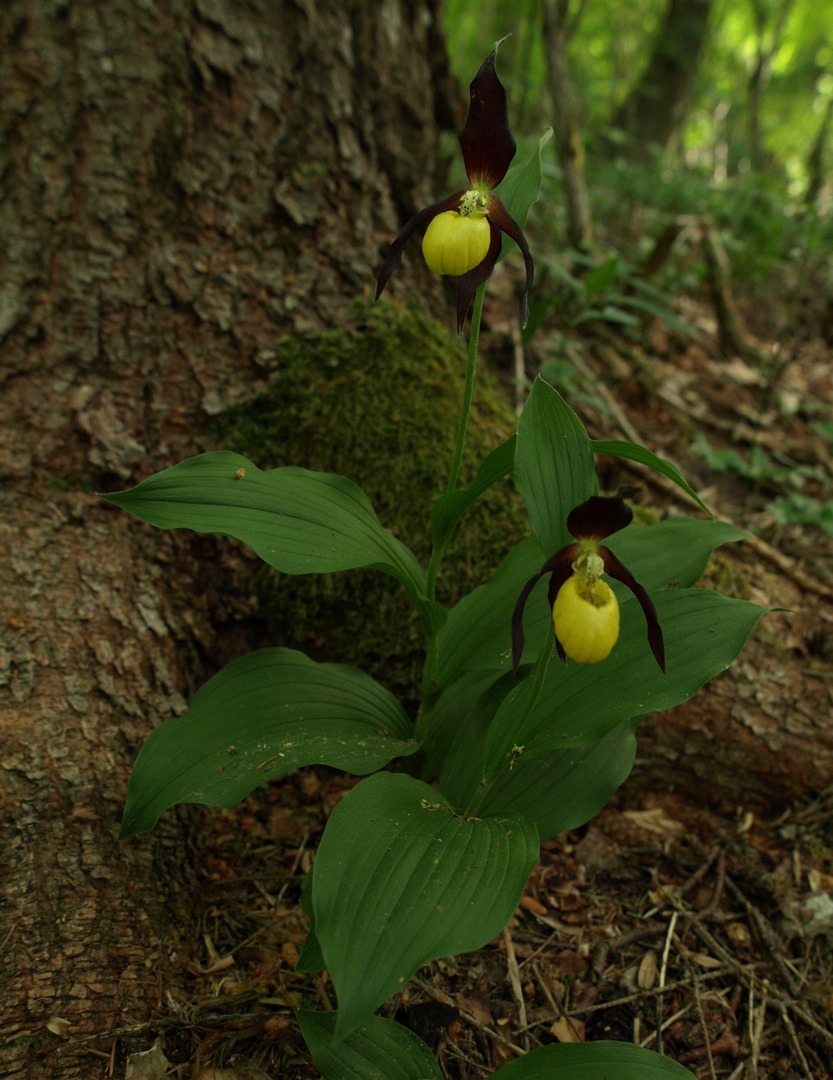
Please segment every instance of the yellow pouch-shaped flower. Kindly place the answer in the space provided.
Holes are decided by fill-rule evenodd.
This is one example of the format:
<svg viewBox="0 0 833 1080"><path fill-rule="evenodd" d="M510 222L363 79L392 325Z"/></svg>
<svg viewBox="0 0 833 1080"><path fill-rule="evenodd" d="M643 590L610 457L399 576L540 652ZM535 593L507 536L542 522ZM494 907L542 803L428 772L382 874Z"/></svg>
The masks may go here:
<svg viewBox="0 0 833 1080"><path fill-rule="evenodd" d="M491 237L491 232L486 214L462 215L455 211L448 211L440 214L431 221L425 234L422 245L423 254L430 270L443 275L461 276L479 265L488 253Z"/></svg>
<svg viewBox="0 0 833 1080"><path fill-rule="evenodd" d="M599 662L607 657L618 639L620 619L618 601L609 586L599 579L588 592L583 574L574 573L559 589L553 609L553 620L556 637L562 644L565 654L576 662L590 664Z"/></svg>

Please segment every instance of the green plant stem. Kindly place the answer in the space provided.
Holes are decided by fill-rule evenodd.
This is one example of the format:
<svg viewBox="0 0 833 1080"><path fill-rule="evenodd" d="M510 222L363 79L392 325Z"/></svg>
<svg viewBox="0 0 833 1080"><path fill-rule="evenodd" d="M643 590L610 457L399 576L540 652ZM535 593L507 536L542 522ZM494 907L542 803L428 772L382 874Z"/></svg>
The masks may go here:
<svg viewBox="0 0 833 1080"><path fill-rule="evenodd" d="M472 400L476 372L479 337L486 287L485 281L475 292L468 347L468 356L463 399L455 449L446 490L448 494L456 489L459 476ZM434 633L427 636L426 653L422 684L422 697L424 702L431 689L438 664L437 638ZM433 601L435 597L437 573L445 545L434 543L427 573L426 590L428 598ZM429 714L423 708L418 719L416 731L417 736L423 736Z"/></svg>
<svg viewBox="0 0 833 1080"><path fill-rule="evenodd" d="M464 450L465 440L473 395L480 330L486 287L485 281L476 291L474 301L469 340L468 355L463 401L454 455L446 489L447 493L453 492L456 488ZM427 593L430 599L435 599L436 576L445 545L435 545L433 549L427 575Z"/></svg>
<svg viewBox="0 0 833 1080"><path fill-rule="evenodd" d="M462 458L473 393L480 330L486 287L485 281L476 291L474 300L470 331L467 368L463 402L455 452L447 487L448 492L455 490Z"/></svg>
<svg viewBox="0 0 833 1080"><path fill-rule="evenodd" d="M554 626L550 619L547 637L534 669L531 688L521 711L514 723L514 733L512 738L506 740L509 745L497 764L488 770L483 780L475 792L468 806L464 812L464 816L473 816L491 787L504 768L506 755L510 755L513 759L522 755L523 747L516 745L517 738L522 732L526 720L540 697L549 666L554 652L555 641Z"/></svg>

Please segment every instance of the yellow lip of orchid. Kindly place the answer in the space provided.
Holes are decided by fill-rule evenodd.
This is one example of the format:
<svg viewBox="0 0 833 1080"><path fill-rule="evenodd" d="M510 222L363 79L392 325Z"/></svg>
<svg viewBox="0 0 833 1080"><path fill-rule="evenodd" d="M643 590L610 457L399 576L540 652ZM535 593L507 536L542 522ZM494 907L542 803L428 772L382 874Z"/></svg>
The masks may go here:
<svg viewBox="0 0 833 1080"><path fill-rule="evenodd" d="M483 261L490 247L491 232L487 217L482 213L463 215L455 211L447 211L440 214L431 221L425 234L422 245L423 254L429 269L439 274L459 277L476 267Z"/></svg>
<svg viewBox="0 0 833 1080"><path fill-rule="evenodd" d="M567 657L579 663L594 664L606 659L618 639L619 633L619 605L614 593L604 581L596 580L588 590L584 575L576 571L559 589L553 609L553 620L556 637L561 644Z"/></svg>

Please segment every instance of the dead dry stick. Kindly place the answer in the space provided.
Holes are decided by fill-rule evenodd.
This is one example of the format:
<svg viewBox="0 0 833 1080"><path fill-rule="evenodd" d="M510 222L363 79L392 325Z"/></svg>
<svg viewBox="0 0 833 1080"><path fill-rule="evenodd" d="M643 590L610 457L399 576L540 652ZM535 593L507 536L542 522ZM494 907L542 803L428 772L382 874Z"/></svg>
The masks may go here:
<svg viewBox="0 0 833 1080"><path fill-rule="evenodd" d="M558 935L558 931L553 931L541 945L528 958L524 958L519 965L519 969L520 969L531 963L544 951L549 947L552 942Z"/></svg>
<svg viewBox="0 0 833 1080"><path fill-rule="evenodd" d="M696 1007L704 1039L709 1068L709 1073L711 1080L717 1080L715 1071L714 1062L710 1038L703 1011L700 991L699 980L692 968L693 986Z"/></svg>
<svg viewBox="0 0 833 1080"><path fill-rule="evenodd" d="M806 1080L815 1080L812 1074L796 1034L795 1028L789 1015L786 1006L782 1004L779 1007L782 1020L787 1031L789 1039L795 1053L801 1064Z"/></svg>
<svg viewBox="0 0 833 1080"><path fill-rule="evenodd" d="M714 845L709 852L705 861L679 888L678 893L680 897L684 896L697 884L703 879L719 854L721 850L719 845Z"/></svg>
<svg viewBox="0 0 833 1080"><path fill-rule="evenodd" d="M777 1008L785 1007L791 1010L795 1016L812 1029L829 1045L833 1047L833 1033L810 1014L796 999L797 995L792 988L794 985L793 974L797 974L794 969L778 964L789 986L787 994L767 983L773 999L772 1004ZM742 965L716 940L702 924L692 920L691 927L715 955L724 961L727 965L746 986L750 986L758 980L750 965ZM776 955L776 962L780 958Z"/></svg>
<svg viewBox="0 0 833 1080"><path fill-rule="evenodd" d="M764 940L770 949L773 957L784 977L790 992L794 998L799 998L801 978L800 974L785 956L785 948L782 940L763 913L750 901L730 877L726 874L725 881L731 893L745 905L748 914L756 924Z"/></svg>
<svg viewBox="0 0 833 1080"><path fill-rule="evenodd" d="M758 1074L757 1065L760 1054L763 1035L765 1024L767 997L769 986L768 980L764 979L762 983L762 998L761 1003L758 1007L758 1016L756 1021L754 1005L754 983L750 981L749 990L749 1015L751 1080L758 1080Z"/></svg>
<svg viewBox="0 0 833 1080"><path fill-rule="evenodd" d="M663 1032L689 1012L692 1007L691 1003L688 1003L671 1016L664 1021L662 1025L648 1035L645 1039L641 1041L640 1046L647 1049L656 1038L659 1043L659 1033ZM684 982L679 983L687 988L691 985L688 980Z"/></svg>
<svg viewBox="0 0 833 1080"><path fill-rule="evenodd" d="M721 344L727 351L759 364L767 363L769 357L765 349L746 332L731 290L731 271L728 256L715 225L706 214L700 220L700 237L710 274L710 282Z"/></svg>
<svg viewBox="0 0 833 1080"><path fill-rule="evenodd" d="M811 1028L826 1041L829 1045L833 1046L833 1034L828 1027L821 1024L803 1008L793 1001L787 1001L784 1006L791 1008L795 1015Z"/></svg>
<svg viewBox="0 0 833 1080"><path fill-rule="evenodd" d="M699 912L695 917L695 921L704 921L711 917L716 911L722 897L725 879L725 863L726 861L724 852L720 851L718 857L717 874L717 878L713 895L706 908Z"/></svg>
<svg viewBox="0 0 833 1080"><path fill-rule="evenodd" d="M679 912L674 911L669 922L662 956L657 999L656 1034L657 1052L662 1055L662 1042L663 1024L662 1020L663 998L669 953Z"/></svg>
<svg viewBox="0 0 833 1080"><path fill-rule="evenodd" d="M502 933L507 959L507 966L513 993L518 1009L518 1019L519 1029L526 1032L527 1026L527 1018L526 1009L520 977L519 968L510 931L507 925ZM529 1052L530 1046L528 1034L523 1035L524 1043L524 1050Z"/></svg>
<svg viewBox="0 0 833 1080"><path fill-rule="evenodd" d="M491 1068L486 1068L481 1064L464 1054L456 1044L450 1040L445 1043L444 1048L445 1053L475 1070L478 1075L483 1077L487 1077L491 1075L493 1071Z"/></svg>
<svg viewBox="0 0 833 1080"><path fill-rule="evenodd" d="M309 837L309 832L305 831L303 835L287 879L279 892L275 901L276 908L281 902L290 882L295 875L299 865Z"/></svg>
<svg viewBox="0 0 833 1080"><path fill-rule="evenodd" d="M533 969L539 984L543 992L554 1012L559 1016L566 1020L571 1031L575 1036L577 1042L583 1041L581 1037L581 1033L573 1022L572 1018L567 1014L560 1002L554 997L548 984L537 964L533 964Z"/></svg>
<svg viewBox="0 0 833 1080"><path fill-rule="evenodd" d="M798 586L814 598L816 604L819 597L833 600L833 587L818 577L807 573L791 558L778 551L759 537L747 535L740 542L743 546L750 547L757 554L768 561Z"/></svg>
<svg viewBox="0 0 833 1080"><path fill-rule="evenodd" d="M708 1057L712 1059L717 1055L725 1053L736 1055L738 1051L738 1043L736 1037L729 1031L725 1031L716 1040L694 1049L683 1055L678 1059L680 1064L690 1064Z"/></svg>
<svg viewBox="0 0 833 1080"><path fill-rule="evenodd" d="M629 420L615 397L608 388L604 382L600 380L591 367L579 353L572 357L572 361L581 374L596 384L594 390L604 401L607 407L616 420L622 431L631 442L637 443L641 442L639 433Z"/></svg>
<svg viewBox="0 0 833 1080"><path fill-rule="evenodd" d="M603 1002L569 1009L564 1015L573 1016L589 1014L634 1003L658 994L658 987L644 988L629 995ZM720 967L703 974L701 978L705 981L717 980L734 971L733 967ZM690 981L687 977L668 982L664 988L665 991L690 988ZM665 1021L662 1029L667 1029L669 1021ZM649 1039L655 1038L655 1032L651 1032Z"/></svg>

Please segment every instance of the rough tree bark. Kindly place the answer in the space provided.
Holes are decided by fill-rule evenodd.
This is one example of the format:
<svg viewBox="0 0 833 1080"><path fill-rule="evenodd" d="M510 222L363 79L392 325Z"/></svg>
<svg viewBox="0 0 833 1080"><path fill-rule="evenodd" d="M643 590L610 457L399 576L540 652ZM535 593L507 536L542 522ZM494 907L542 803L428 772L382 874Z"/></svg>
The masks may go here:
<svg viewBox="0 0 833 1080"><path fill-rule="evenodd" d="M633 160L647 159L651 147L665 149L683 122L697 72L700 54L707 34L712 0L671 0L655 42L647 69L637 84L631 91L613 121L613 126L620 128L631 137L627 145L616 150Z"/></svg>
<svg viewBox="0 0 833 1080"><path fill-rule="evenodd" d="M196 684L243 647L244 610L233 603L236 554L229 544L153 532L102 506L90 492L124 485L214 444L210 420L228 404L251 396L274 369L277 337L332 324L350 299L368 291L383 250L403 220L434 197L438 128L458 125L434 0L391 0L372 6L356 0L164 0L160 2L7 0L0 7L0 237L0 330L3 394L0 410L2 501L0 700L4 746L0 803L4 823L2 937L5 966L0 998L5 1075L89 1077L92 1060L61 1039L143 1020L160 1008L177 977L176 943L189 909L187 814L169 817L153 839L115 843L129 768L143 736L168 714L181 712Z"/></svg>

